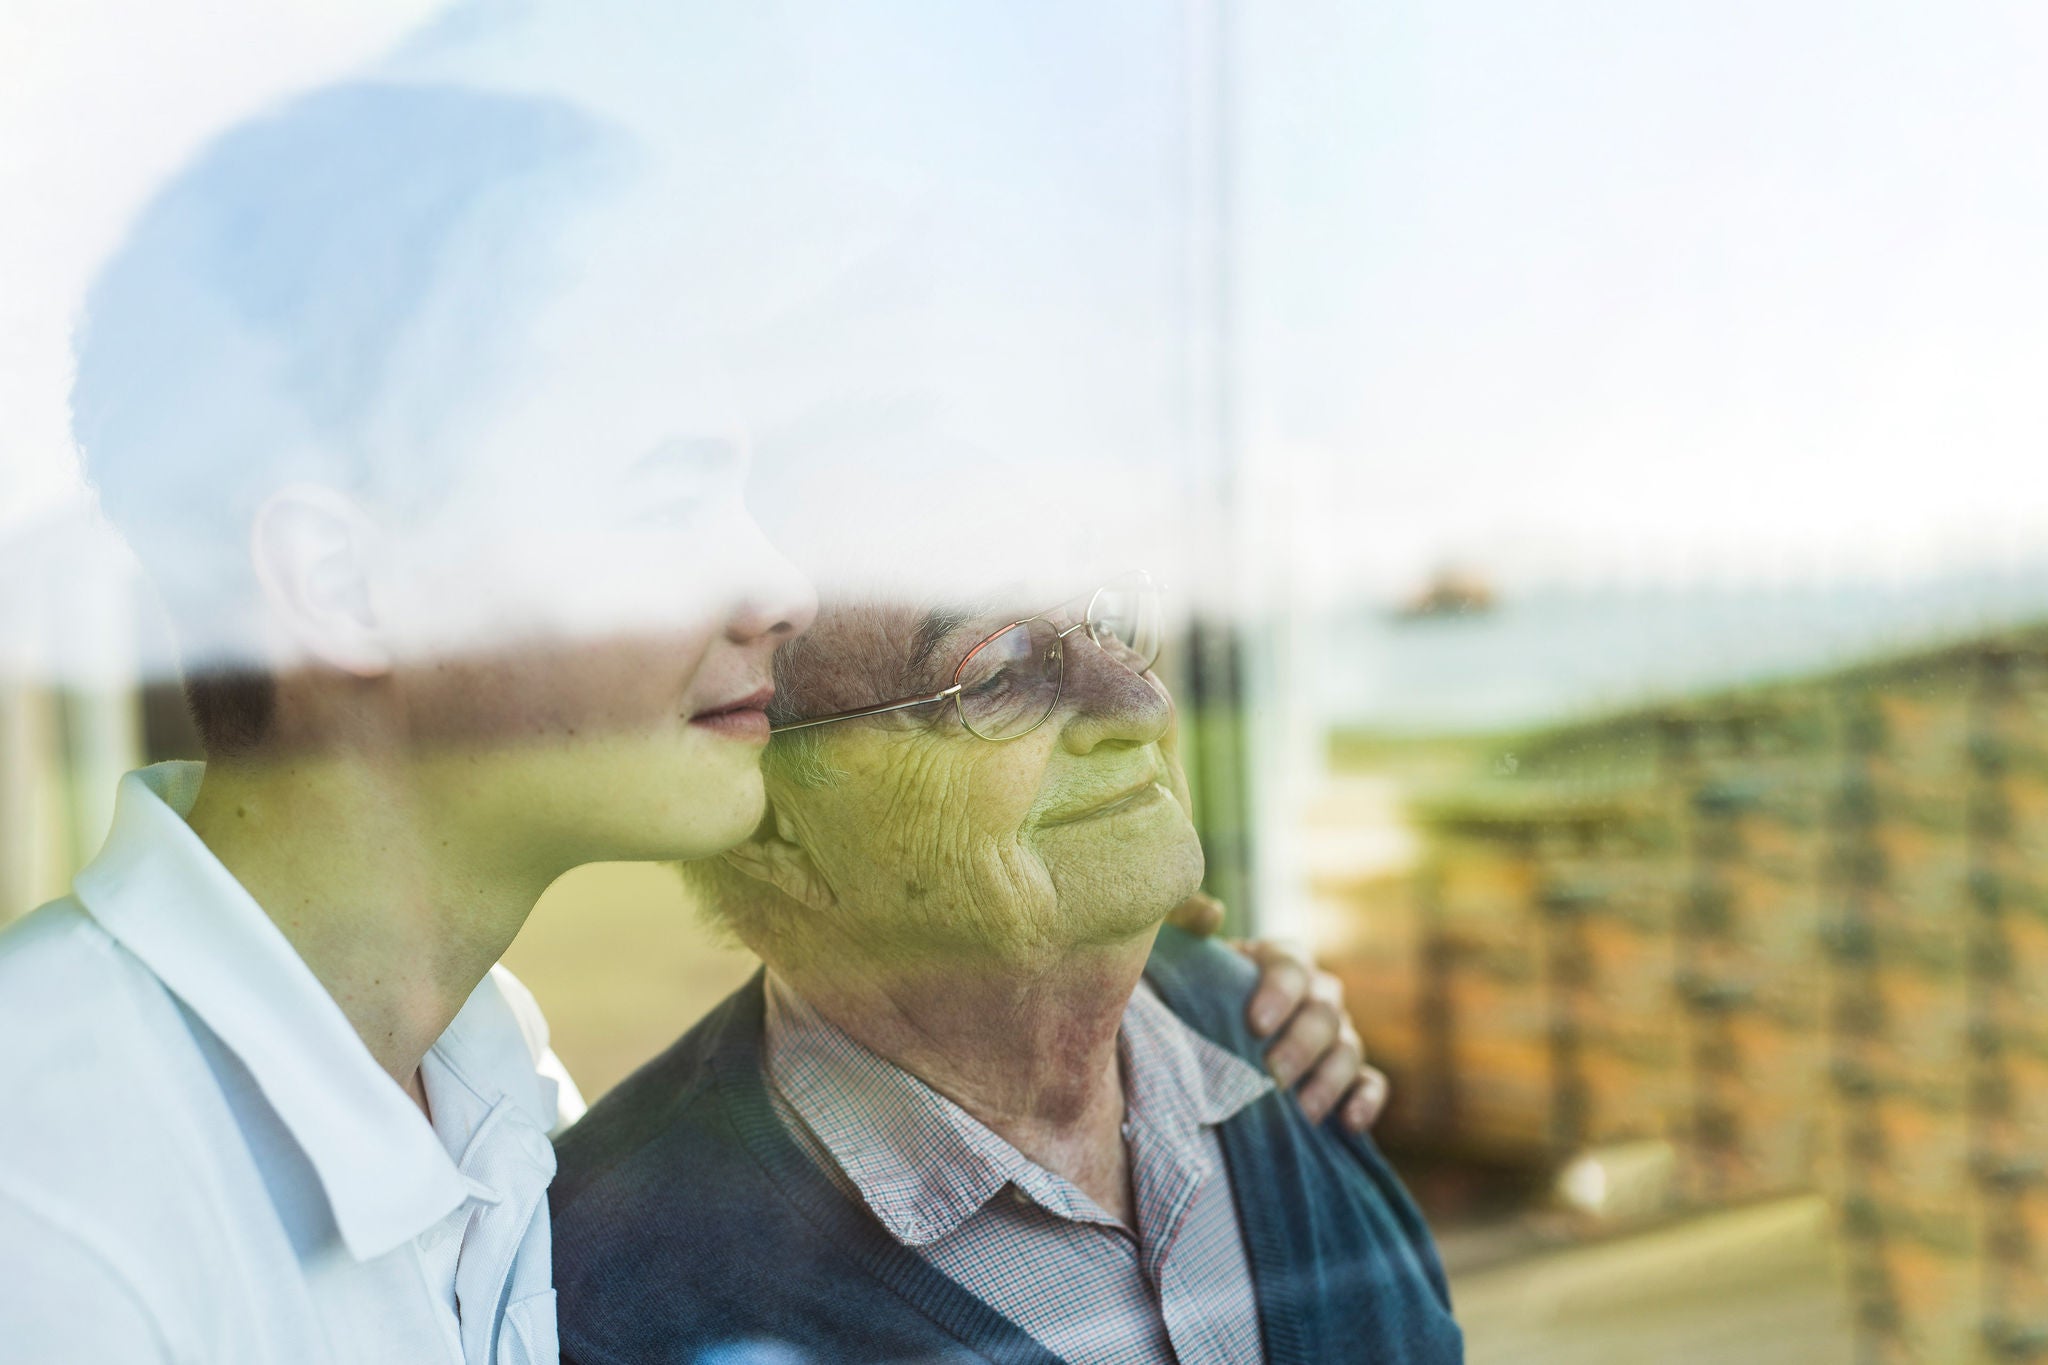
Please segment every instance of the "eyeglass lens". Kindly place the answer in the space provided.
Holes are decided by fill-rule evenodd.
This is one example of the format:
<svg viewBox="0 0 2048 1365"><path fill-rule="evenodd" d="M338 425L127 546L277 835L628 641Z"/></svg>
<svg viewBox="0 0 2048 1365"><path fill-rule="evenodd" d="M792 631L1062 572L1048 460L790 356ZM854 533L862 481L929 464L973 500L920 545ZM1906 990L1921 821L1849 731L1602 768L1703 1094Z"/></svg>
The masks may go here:
<svg viewBox="0 0 2048 1365"><path fill-rule="evenodd" d="M1012 625L977 646L961 664L956 679L960 689L956 696L962 721L970 731L986 740L1018 738L1044 721L1058 701L1063 681L1063 654L1059 627L1045 617ZM1144 672L1158 658L1163 632L1158 590L1147 581L1102 588L1090 601L1087 622L1090 635L1109 656L1135 672Z"/></svg>
<svg viewBox="0 0 2048 1365"><path fill-rule="evenodd" d="M1148 580L1107 585L1092 598L1088 614L1089 631L1098 645L1134 671L1142 672L1156 662L1161 648L1163 629L1159 590Z"/></svg>
<svg viewBox="0 0 2048 1365"><path fill-rule="evenodd" d="M1039 724L1056 704L1062 683L1062 650L1056 626L1043 619L1015 624L984 641L963 661L956 680L961 690L956 694L963 723L975 734L990 740L1013 739Z"/></svg>

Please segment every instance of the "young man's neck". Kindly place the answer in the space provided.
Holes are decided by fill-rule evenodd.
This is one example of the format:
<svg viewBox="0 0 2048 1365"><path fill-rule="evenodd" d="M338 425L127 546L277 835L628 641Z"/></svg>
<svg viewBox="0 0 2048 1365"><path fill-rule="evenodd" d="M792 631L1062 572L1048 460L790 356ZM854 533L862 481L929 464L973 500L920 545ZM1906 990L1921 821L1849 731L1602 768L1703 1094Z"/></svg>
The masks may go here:
<svg viewBox="0 0 2048 1365"><path fill-rule="evenodd" d="M563 869L530 865L494 838L480 838L439 802L424 799L406 764L381 755L324 755L210 761L187 823L279 928L341 1008L379 1065L422 1104L419 1063L510 943L548 882Z"/></svg>
<svg viewBox="0 0 2048 1365"><path fill-rule="evenodd" d="M1007 960L964 961L956 957L915 964L807 957L777 970L814 1009L869 1050L932 1086L1037 1164L1071 1180L1106 1210L1129 1224L1133 1213L1122 1135L1126 1099L1117 1052L1121 1019L1142 974L1154 937L1149 933L1123 943L1077 949L1054 961L1026 967Z"/></svg>

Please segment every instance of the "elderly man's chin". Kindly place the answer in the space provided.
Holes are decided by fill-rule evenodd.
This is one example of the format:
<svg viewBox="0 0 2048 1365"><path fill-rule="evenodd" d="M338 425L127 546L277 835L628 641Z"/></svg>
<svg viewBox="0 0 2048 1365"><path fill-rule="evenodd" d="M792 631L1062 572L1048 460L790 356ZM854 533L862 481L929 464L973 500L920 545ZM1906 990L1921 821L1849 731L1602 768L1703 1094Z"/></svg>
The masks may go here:
<svg viewBox="0 0 2048 1365"><path fill-rule="evenodd" d="M1066 918L1079 941L1100 941L1133 936L1156 929L1170 911L1200 887L1206 867L1199 837L1178 798L1160 788L1156 796L1127 810L1041 829L1037 840Z"/></svg>

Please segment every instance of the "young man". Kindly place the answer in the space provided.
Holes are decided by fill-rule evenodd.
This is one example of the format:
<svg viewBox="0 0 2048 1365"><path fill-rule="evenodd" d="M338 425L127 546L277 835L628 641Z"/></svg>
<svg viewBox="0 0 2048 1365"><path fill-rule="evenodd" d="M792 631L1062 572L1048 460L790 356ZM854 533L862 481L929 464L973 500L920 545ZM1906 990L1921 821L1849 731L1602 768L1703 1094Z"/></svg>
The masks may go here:
<svg viewBox="0 0 2048 1365"><path fill-rule="evenodd" d="M145 211L89 298L74 395L77 434L103 503L146 565L176 625L209 763L148 769L124 780L109 842L66 896L0 936L0 1339L9 1357L44 1362L552 1361L556 1354L545 1187L555 1165L547 1136L578 1109L530 997L494 964L547 884L585 861L700 858L745 838L759 821L771 654L809 621L810 589L760 535L740 504L745 445L684 296L646 288L654 262L610 249L647 167L629 138L559 100L447 85L362 82L311 94L221 137ZM1299 1013L1293 1045L1320 1054L1337 1039L1329 1007ZM1300 1002L1298 965L1277 973L1283 1004Z"/></svg>
<svg viewBox="0 0 2048 1365"><path fill-rule="evenodd" d="M554 1167L547 1134L574 1111L530 997L493 966L549 882L587 860L672 858L726 846L757 822L770 655L809 619L809 588L752 527L739 503L742 451L713 390L646 384L629 423L599 409L630 357L549 353L539 344L612 307L620 282L572 271L574 238L603 206L590 181L621 139L563 104L473 91L363 84L318 93L225 136L150 207L91 295L75 392L77 432L105 505L153 573L181 634L209 765L154 769L125 779L110 840L67 898L28 917L0 945L0 1068L14 1121L0 1127L1 1341L34 1361L554 1359L545 1185Z"/></svg>

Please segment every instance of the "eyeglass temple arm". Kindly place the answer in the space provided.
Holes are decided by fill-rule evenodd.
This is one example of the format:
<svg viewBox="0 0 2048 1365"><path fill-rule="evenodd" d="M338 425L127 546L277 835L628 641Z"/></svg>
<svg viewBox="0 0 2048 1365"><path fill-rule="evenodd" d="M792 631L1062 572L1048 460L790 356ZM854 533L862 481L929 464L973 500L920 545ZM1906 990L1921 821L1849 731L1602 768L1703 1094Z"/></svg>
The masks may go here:
<svg viewBox="0 0 2048 1365"><path fill-rule="evenodd" d="M940 702L952 698L963 690L963 684L955 685L929 695L897 702L771 725L771 733L781 733L846 720L868 717Z"/></svg>

